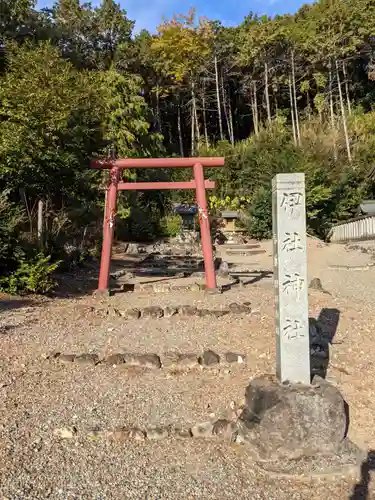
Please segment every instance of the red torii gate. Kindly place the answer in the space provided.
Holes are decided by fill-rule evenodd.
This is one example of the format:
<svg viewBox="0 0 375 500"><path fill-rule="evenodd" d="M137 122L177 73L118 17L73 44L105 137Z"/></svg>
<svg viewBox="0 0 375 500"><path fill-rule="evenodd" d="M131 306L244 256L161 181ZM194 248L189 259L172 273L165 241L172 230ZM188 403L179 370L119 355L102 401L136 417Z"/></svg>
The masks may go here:
<svg viewBox="0 0 375 500"><path fill-rule="evenodd" d="M97 293L109 293L110 266L117 200L117 194L119 190L147 190L170 189L195 189L198 207L199 219L207 289L217 289L209 221L207 208L206 189L215 188L214 181L205 180L203 167L224 167L224 158L218 157L193 157L191 158L171 158L119 159L91 160L91 168L100 169L110 169L110 177L107 189L100 270ZM138 168L190 168L194 170L194 180L183 182L125 182L119 180L123 169Z"/></svg>

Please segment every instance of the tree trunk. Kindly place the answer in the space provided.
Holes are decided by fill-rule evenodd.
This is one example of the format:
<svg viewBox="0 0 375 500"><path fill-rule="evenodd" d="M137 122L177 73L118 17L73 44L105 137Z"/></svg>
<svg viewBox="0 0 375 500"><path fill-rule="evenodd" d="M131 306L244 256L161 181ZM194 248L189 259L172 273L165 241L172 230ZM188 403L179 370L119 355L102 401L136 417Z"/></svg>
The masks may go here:
<svg viewBox="0 0 375 500"><path fill-rule="evenodd" d="M43 209L44 205L42 200L38 200L38 210L37 229L38 243L41 250L43 249L44 243L43 245L44 229L44 211Z"/></svg>
<svg viewBox="0 0 375 500"><path fill-rule="evenodd" d="M234 144L233 129L232 131L231 124L231 115L230 102L227 110L227 98L225 90L224 83L223 75L221 75L221 85L223 100L223 106L226 122L227 123L228 135L232 144Z"/></svg>
<svg viewBox="0 0 375 500"><path fill-rule="evenodd" d="M293 133L294 144L297 145L297 139L295 122L294 111L294 103L292 89L292 78L290 74L289 75L289 94L291 110L292 127Z"/></svg>
<svg viewBox="0 0 375 500"><path fill-rule="evenodd" d="M193 106L191 108L191 156L194 156L195 152L195 119L194 115Z"/></svg>
<svg viewBox="0 0 375 500"><path fill-rule="evenodd" d="M269 95L268 80L268 64L266 61L264 65L265 77L265 94L266 102L267 116L268 122L271 122L271 112Z"/></svg>
<svg viewBox="0 0 375 500"><path fill-rule="evenodd" d="M29 222L29 226L30 234L31 236L33 232L33 222L31 213L28 202L25 190L22 187L20 190L20 193L23 199L25 206Z"/></svg>
<svg viewBox="0 0 375 500"><path fill-rule="evenodd" d="M333 79L332 68L332 64L330 61L329 70L329 77L330 107L331 125L333 134L333 140L334 140L333 144L334 160L337 161L337 156L336 133L335 118L334 114L333 93Z"/></svg>
<svg viewBox="0 0 375 500"><path fill-rule="evenodd" d="M258 109L257 94L257 90L256 83L257 82L253 81L253 90L252 88L253 94L253 118L255 135L259 135L259 120Z"/></svg>
<svg viewBox="0 0 375 500"><path fill-rule="evenodd" d="M202 111L203 117L204 131L206 147L208 150L209 146L209 143L207 127L206 112L205 90L205 81L203 78L202 97Z"/></svg>
<svg viewBox="0 0 375 500"><path fill-rule="evenodd" d="M343 62L342 66L344 78L345 80L345 87L347 103L348 113L350 117L352 111L351 108L351 103L349 89L348 81L347 77L346 66L345 62Z"/></svg>
<svg viewBox="0 0 375 500"><path fill-rule="evenodd" d="M162 132L161 128L160 111L160 95L159 84L157 84L156 89L156 118L157 130L160 134Z"/></svg>
<svg viewBox="0 0 375 500"><path fill-rule="evenodd" d="M291 54L292 62L292 76L293 96L294 100L295 120L296 132L298 144L300 144L300 134L299 119L298 115L297 96L296 91L295 70L294 51L293 50Z"/></svg>
<svg viewBox="0 0 375 500"><path fill-rule="evenodd" d="M195 84L196 83L192 82L192 101L193 111L194 121L196 129L196 138L197 148L199 151L200 143L200 132L198 119L197 110L196 100L195 89Z"/></svg>
<svg viewBox="0 0 375 500"><path fill-rule="evenodd" d="M217 56L215 55L214 61L215 67L215 71L216 91L217 102L218 116L219 124L220 138L223 142L224 139L222 123L221 106L220 94L219 83L218 67L217 60Z"/></svg>
<svg viewBox="0 0 375 500"><path fill-rule="evenodd" d="M308 89L306 94L307 104L307 108L308 118L310 121L311 117L312 111L310 95L309 91Z"/></svg>
<svg viewBox="0 0 375 500"><path fill-rule="evenodd" d="M183 139L182 136L181 117L181 112L180 99L178 96L177 116L177 123L178 131L179 143L180 153L181 157L184 157Z"/></svg>
<svg viewBox="0 0 375 500"><path fill-rule="evenodd" d="M228 133L229 138L230 136L230 130L228 117L226 103L226 98L225 93L223 80L223 76L221 74L221 91L223 99L223 105L224 115L227 127Z"/></svg>
<svg viewBox="0 0 375 500"><path fill-rule="evenodd" d="M195 105L194 82L191 82L191 153L193 157L195 153L195 150L196 140L195 135L196 128Z"/></svg>
<svg viewBox="0 0 375 500"><path fill-rule="evenodd" d="M234 139L234 135L233 120L233 116L232 111L230 98L229 97L228 113L229 117L230 133L230 139L233 146L235 141Z"/></svg>
<svg viewBox="0 0 375 500"><path fill-rule="evenodd" d="M353 161L352 160L348 133L346 116L345 109L342 92L341 85L338 63L336 59L336 72L339 94L340 106L341 110L345 139L348 158L349 162Z"/></svg>

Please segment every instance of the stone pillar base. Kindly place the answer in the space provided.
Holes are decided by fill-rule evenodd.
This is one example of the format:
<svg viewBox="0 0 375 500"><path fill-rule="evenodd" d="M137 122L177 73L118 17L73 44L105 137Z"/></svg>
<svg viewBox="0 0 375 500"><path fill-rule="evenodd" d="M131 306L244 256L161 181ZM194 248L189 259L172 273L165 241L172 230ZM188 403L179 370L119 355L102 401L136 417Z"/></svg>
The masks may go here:
<svg viewBox="0 0 375 500"><path fill-rule="evenodd" d="M264 375L252 380L246 390L246 405L239 419L238 434L246 444L250 445L256 454L258 466L271 474L303 476L351 473L357 473L365 455L358 447L347 439L348 423L348 412L346 403L338 390L323 379L316 376L311 386L280 384L276 377Z"/></svg>

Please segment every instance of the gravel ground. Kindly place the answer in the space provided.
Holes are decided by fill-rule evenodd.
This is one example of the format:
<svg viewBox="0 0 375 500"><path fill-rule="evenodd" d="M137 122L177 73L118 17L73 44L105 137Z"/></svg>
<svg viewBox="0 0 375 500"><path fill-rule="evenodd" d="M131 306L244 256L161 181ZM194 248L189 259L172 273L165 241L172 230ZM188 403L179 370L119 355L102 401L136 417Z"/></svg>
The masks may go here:
<svg viewBox="0 0 375 500"><path fill-rule="evenodd" d="M363 468L362 486L355 485L359 478L289 479L274 479L256 468L253 457L244 447L217 442L168 439L164 441L139 443L87 440L87 432L94 427L110 429L119 426L188 425L226 415L232 402L242 404L247 381L253 376L275 371L273 288L269 278L241 288L234 288L221 295L207 296L203 292L165 293L125 293L100 301L87 294L69 298L37 299L33 302L4 300L0 320L0 498L17 499L229 499L243 497L251 500L318 499L375 499L375 483ZM375 308L373 304L375 270L358 271L329 268L336 263L345 266L367 266L372 256L339 245L325 246L309 240L309 276L321 278L324 287L330 294L312 291L309 298L310 316L328 318L335 314L340 318L330 353L329 379L339 387L350 407L350 439L370 451L375 449L374 346ZM166 370L129 369L124 367L67 365L46 358L53 351L72 353L94 352L102 356L121 351L161 354L173 350L185 353L200 353L208 347L221 354L229 350L246 354L248 362L230 368L218 367L177 374ZM218 310L231 303L246 301L252 304L252 314L209 317L146 319L127 321L114 315L103 315L100 311L153 305L170 306L188 304ZM265 254L248 257L233 256L232 263L260 270L271 270L270 244L266 242L261 246L266 250ZM54 429L74 427L78 430L72 439L61 440L54 435ZM332 329L332 324L326 323L327 330Z"/></svg>

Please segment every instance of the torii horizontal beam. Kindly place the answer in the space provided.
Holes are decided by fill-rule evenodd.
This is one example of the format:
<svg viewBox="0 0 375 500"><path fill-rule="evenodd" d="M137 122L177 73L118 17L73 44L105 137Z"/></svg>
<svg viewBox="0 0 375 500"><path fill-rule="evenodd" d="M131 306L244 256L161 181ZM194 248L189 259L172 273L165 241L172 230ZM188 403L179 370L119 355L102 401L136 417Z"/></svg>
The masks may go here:
<svg viewBox="0 0 375 500"><path fill-rule="evenodd" d="M194 179L190 181L180 182L118 182L118 190L171 190L176 189L174 190L196 189L196 183ZM204 185L205 189L215 189L215 181L205 180Z"/></svg>
<svg viewBox="0 0 375 500"><path fill-rule="evenodd" d="M110 169L113 167L117 167L121 169L142 168L183 168L194 167L195 164L199 164L207 168L224 166L225 159L222 157L198 157L196 158L129 158L112 160L110 159L95 159L91 161L91 168L98 169Z"/></svg>

